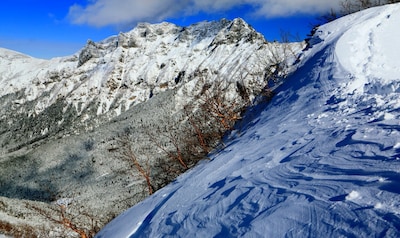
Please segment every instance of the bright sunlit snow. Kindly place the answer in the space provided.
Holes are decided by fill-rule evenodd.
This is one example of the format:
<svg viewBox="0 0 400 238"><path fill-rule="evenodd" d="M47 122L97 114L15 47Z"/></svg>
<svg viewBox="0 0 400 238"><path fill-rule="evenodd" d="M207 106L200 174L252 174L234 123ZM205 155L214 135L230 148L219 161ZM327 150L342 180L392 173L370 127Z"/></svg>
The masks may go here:
<svg viewBox="0 0 400 238"><path fill-rule="evenodd" d="M242 42L238 44L225 44L227 35L231 30L230 25L240 29L242 35L252 35L254 30L241 19L237 18L231 22L225 19L218 21L202 22L183 28L167 22L155 24L142 23L129 32L120 34L96 43L89 40L84 49L72 56L43 60L37 59L15 52L0 48L0 97L11 93L22 92L27 96L13 102L17 105L36 100L32 114L39 114L59 99L63 99L69 104L73 105L79 113L85 113L84 109L94 102L98 102L97 115L101 115L111 111L118 115L135 105L148 100L151 93L156 93L177 87L177 82L173 82L180 72L184 72L188 79L191 75L198 75L202 69L207 69L217 75L224 75L233 80L240 74L246 84L250 84L249 88L257 86L264 87L264 83L257 77L244 76L237 70L246 65L251 65L254 74L265 69L263 63L269 62L272 57L269 47L279 52L284 48L284 44L266 43L264 38L258 33L254 34L252 42ZM289 44L295 53L302 48L302 44ZM190 83L194 86L198 85L199 77L193 77L196 81Z"/></svg>
<svg viewBox="0 0 400 238"><path fill-rule="evenodd" d="M248 111L244 121L226 142L224 149L211 155L211 161L204 162L180 177L176 181L116 218L99 233L97 237L325 237L400 237L400 65L398 59L400 52L400 4L371 9L345 17L320 28L311 42L318 42L304 53L302 64L277 91L276 95L270 104L254 108Z"/></svg>

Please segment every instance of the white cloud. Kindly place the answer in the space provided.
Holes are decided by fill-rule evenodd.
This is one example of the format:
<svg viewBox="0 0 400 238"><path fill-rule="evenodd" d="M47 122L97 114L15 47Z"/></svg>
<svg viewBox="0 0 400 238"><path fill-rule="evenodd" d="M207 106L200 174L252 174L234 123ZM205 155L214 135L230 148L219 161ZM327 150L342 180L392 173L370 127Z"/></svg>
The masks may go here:
<svg viewBox="0 0 400 238"><path fill-rule="evenodd" d="M260 8L257 10L256 14L260 16L270 17L274 17L291 16L297 14L319 14L330 11L332 9L337 9L340 5L341 1L337 0L293 0L268 0L266 4L262 4Z"/></svg>
<svg viewBox="0 0 400 238"><path fill-rule="evenodd" d="M170 17L188 16L203 12L211 13L225 11L241 5L250 5L255 12L245 14L253 14L264 18L275 17L290 16L296 14L316 14L328 11L332 8L336 8L339 4L340 0L248 0L90 0L87 6L82 6L76 4L70 7L68 17L74 24L86 24L99 27L109 25L123 25L141 21L160 21Z"/></svg>
<svg viewBox="0 0 400 238"><path fill-rule="evenodd" d="M73 23L80 24L86 24L95 26L99 26L125 24L137 21L142 21L161 20L177 12L172 0L165 0L161 1L157 0L98 0L84 7L76 4L70 7L68 16Z"/></svg>

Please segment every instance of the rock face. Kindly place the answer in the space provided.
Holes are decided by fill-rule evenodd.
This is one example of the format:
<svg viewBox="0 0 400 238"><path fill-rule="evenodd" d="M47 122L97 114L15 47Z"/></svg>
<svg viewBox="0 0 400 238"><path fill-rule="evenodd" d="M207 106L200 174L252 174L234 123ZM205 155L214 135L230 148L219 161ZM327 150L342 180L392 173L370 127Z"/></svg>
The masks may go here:
<svg viewBox="0 0 400 238"><path fill-rule="evenodd" d="M148 192L143 174L127 154L135 155L151 179L154 189L163 186L182 170L179 165L169 165L173 152L180 151L177 131L182 131L189 125L196 130L193 121L201 118L201 105L215 99L216 94L236 115L262 92L274 74L288 70L285 52L288 46L270 43L240 18L230 21L224 19L216 22L203 22L187 27L181 27L168 23L154 24L140 24L133 30L96 43L89 40L81 51L69 57L39 60L0 48L0 197L0 223L8 223L16 232L22 225L30 227L38 234L39 228L48 234L61 234L65 230L60 222L66 211L54 204L69 198L68 214L77 214L76 224L87 230L93 228L89 220L94 218L99 227L119 213L147 196ZM302 44L292 44L291 52L301 51ZM223 122L220 117L215 116L209 123ZM184 162L190 167L195 163L185 158ZM218 137L208 136L214 139L209 144L217 143ZM191 114L198 117L188 117L188 107Z"/></svg>

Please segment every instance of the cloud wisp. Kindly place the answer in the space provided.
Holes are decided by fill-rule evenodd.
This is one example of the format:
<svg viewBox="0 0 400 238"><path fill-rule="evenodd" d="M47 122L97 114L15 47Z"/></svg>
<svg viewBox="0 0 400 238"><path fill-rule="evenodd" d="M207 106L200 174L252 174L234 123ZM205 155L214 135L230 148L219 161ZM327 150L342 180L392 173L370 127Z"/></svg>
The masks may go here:
<svg viewBox="0 0 400 238"><path fill-rule="evenodd" d="M142 21L156 22L164 20L168 18L176 18L180 16L192 16L201 13L216 13L230 10L236 7L247 5L255 12L248 12L245 14L257 16L261 18L288 17L298 14L319 14L338 8L340 0L245 0L145 0L92 0L85 6L76 4L70 7L68 15L69 20L75 24L81 24L99 27L111 25L126 25Z"/></svg>

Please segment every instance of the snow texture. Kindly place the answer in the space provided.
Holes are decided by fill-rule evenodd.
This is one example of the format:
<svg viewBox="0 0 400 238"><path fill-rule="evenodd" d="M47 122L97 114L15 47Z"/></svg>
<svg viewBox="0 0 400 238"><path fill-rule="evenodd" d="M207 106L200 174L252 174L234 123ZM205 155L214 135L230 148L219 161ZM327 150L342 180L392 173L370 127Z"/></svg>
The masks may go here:
<svg viewBox="0 0 400 238"><path fill-rule="evenodd" d="M319 28L311 42L318 42L304 53L300 66L277 91L276 95L270 104L257 106L248 111L242 127L233 132L224 149L211 155L211 160L203 163L181 176L176 181L122 214L106 226L96 237L320 237L322 233L326 237L399 237L400 233L400 78L400 67L398 59L400 52L400 29L398 25L400 18L400 4L369 9L340 19Z"/></svg>

